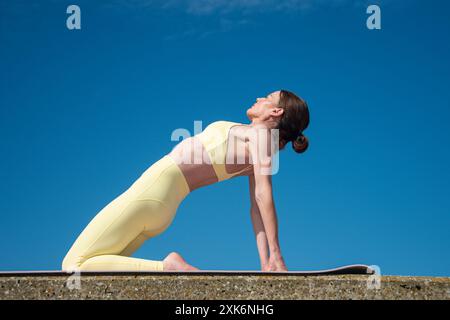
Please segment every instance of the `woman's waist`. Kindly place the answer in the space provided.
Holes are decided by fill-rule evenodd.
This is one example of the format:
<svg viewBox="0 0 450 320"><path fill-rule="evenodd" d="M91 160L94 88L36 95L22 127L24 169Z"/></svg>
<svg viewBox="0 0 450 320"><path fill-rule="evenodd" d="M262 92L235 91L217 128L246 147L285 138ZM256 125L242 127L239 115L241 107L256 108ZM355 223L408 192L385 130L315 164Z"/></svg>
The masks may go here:
<svg viewBox="0 0 450 320"><path fill-rule="evenodd" d="M144 172L135 184L140 191L137 197L138 200L156 200L161 202L166 206L176 209L181 202L190 192L190 190L186 180L182 172L177 164L169 155L165 155Z"/></svg>

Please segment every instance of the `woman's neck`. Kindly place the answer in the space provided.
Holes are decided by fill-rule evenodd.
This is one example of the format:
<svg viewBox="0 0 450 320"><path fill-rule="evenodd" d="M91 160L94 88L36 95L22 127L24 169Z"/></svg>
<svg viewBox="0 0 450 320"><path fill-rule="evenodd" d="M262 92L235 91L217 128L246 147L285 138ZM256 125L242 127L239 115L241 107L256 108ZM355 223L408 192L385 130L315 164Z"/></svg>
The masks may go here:
<svg viewBox="0 0 450 320"><path fill-rule="evenodd" d="M277 122L274 120L265 120L257 118L255 118L251 120L250 126L256 126L260 127L262 125L269 129L274 129L278 126L278 122Z"/></svg>

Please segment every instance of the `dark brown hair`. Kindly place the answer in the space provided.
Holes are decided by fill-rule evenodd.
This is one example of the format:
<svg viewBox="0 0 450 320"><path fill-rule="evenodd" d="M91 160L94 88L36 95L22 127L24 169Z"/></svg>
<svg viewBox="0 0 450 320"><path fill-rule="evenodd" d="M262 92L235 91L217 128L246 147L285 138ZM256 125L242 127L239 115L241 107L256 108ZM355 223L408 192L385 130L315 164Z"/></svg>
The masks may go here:
<svg viewBox="0 0 450 320"><path fill-rule="evenodd" d="M279 131L279 136L280 150L290 141L292 142L292 146L295 152L300 153L304 152L308 148L309 142L307 138L302 132L309 126L309 112L307 103L302 99L293 93L286 90L281 90L280 93L279 107L284 109L284 111L277 128Z"/></svg>

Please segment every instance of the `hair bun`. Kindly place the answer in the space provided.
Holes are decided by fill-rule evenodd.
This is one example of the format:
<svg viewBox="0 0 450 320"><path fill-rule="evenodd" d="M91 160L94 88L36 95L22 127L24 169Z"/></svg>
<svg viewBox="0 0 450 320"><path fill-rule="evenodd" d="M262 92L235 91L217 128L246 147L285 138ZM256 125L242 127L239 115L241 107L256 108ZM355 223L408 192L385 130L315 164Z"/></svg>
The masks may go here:
<svg viewBox="0 0 450 320"><path fill-rule="evenodd" d="M303 153L308 148L309 142L307 137L300 132L296 139L292 141L292 146L295 152L299 153Z"/></svg>

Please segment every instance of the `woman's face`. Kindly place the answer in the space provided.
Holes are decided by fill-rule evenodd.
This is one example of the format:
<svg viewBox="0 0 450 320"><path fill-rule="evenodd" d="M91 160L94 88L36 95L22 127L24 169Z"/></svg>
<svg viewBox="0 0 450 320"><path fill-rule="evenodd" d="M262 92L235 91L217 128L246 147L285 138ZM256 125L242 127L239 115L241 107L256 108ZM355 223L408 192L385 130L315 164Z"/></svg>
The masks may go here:
<svg viewBox="0 0 450 320"><path fill-rule="evenodd" d="M271 117L278 114L274 111L281 109L278 106L280 98L280 91L276 91L271 93L265 97L257 98L255 103L247 110L247 115L250 120L252 120L259 117L262 121Z"/></svg>

